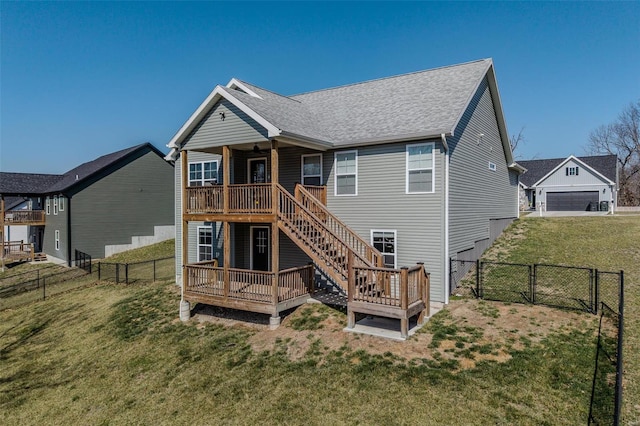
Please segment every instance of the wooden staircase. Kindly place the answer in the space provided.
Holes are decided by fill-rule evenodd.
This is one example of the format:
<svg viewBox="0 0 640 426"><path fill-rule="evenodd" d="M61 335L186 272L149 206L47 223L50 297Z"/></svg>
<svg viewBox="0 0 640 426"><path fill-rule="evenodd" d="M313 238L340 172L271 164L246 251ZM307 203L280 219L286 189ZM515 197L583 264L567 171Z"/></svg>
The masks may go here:
<svg viewBox="0 0 640 426"><path fill-rule="evenodd" d="M381 253L365 241L330 212L323 204L301 185L297 185L295 197L278 184L277 188L278 216L278 227L310 257L318 269L322 271L347 293L348 289L348 261L351 255L355 266L379 267L382 263L382 257Z"/></svg>

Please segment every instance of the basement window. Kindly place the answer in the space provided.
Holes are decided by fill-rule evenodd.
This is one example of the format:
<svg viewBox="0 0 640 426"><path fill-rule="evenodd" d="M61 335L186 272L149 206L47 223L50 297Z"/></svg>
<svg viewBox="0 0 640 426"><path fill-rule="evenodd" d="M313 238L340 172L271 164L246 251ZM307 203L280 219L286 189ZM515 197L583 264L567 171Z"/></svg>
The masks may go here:
<svg viewBox="0 0 640 426"><path fill-rule="evenodd" d="M396 230L371 230L371 240L374 247L383 255L384 267L397 269Z"/></svg>

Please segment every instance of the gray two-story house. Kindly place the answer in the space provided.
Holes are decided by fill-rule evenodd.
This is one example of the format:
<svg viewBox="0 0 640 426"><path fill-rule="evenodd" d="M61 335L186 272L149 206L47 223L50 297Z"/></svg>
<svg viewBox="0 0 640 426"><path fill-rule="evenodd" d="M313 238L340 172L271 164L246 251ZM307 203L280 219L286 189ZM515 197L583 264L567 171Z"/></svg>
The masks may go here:
<svg viewBox="0 0 640 426"><path fill-rule="evenodd" d="M422 314L429 301L448 303L450 258L481 252L518 214L518 175L523 169L515 163L511 152L492 60L483 60L290 96L281 95L233 78L226 86L217 86L169 142L167 159L176 160L176 232L177 282L183 285L183 302L198 302L271 313L275 319L280 311L304 300L308 277L319 271L347 293L351 311L402 318ZM422 294L423 288L419 269L428 272L428 294ZM402 308L399 313L387 306Z"/></svg>
<svg viewBox="0 0 640 426"><path fill-rule="evenodd" d="M149 143L145 143L105 155L80 165L60 175L44 175L25 173L0 173L0 204L5 206L4 199L10 197L21 197L28 202L29 208L18 210L1 209L0 216L5 226L9 228L19 226L27 227L28 243L33 244L34 252L46 254L49 259L65 263L71 266L74 262L76 250L96 258L102 258L118 252L173 238L175 234L173 211L173 194L165 190L173 184L174 171L172 163L166 161L163 154ZM14 238L5 230L3 239Z"/></svg>

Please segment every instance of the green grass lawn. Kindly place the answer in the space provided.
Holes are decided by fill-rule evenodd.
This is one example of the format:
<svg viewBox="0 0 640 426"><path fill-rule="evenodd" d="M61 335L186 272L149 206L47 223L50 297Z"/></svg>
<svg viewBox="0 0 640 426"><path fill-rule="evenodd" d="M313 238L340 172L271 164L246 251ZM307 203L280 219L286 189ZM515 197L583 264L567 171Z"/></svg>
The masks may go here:
<svg viewBox="0 0 640 426"><path fill-rule="evenodd" d="M328 336L342 344L331 347L316 336L331 318L344 325L344 314L313 305L297 311L280 327L293 329L307 341L305 346L269 331L246 325L189 322L184 324L177 320L179 291L172 283L131 285L98 284L15 309L0 312L0 409L3 424L16 425L44 422L54 424L448 424L482 425L491 424L569 425L586 423L595 351L594 315L572 313L576 327L562 326L541 337L533 333L503 346L509 355L503 362L485 360L467 369L459 368L465 357L492 352L495 346L477 343L500 316L499 309L519 319L525 307L464 300L455 302L473 304L486 321L481 328L461 318L453 323L447 309L436 315L413 341L393 345L386 340L354 336L336 329ZM626 269L628 286L637 281L640 251L634 242L640 234L640 217L526 219L513 226L508 235L521 235L498 243L515 257L501 260L538 262L543 255L548 263L571 263L610 269ZM628 424L639 418L633 407L638 398L638 355L630 352L638 346L638 298L628 292L625 415ZM392 352L391 347L401 347L429 336L418 356L404 357ZM252 343L256 337L273 341L269 349L255 349ZM591 257L589 243L600 246L600 257ZM447 350L460 351L460 358L444 357ZM533 327L540 319L526 318ZM447 341L452 343L450 350L442 344Z"/></svg>
<svg viewBox="0 0 640 426"><path fill-rule="evenodd" d="M607 271L625 271L625 324L624 347L624 396L623 417L626 424L640 424L640 331L640 216L620 215L621 216L544 218L530 217L516 222L508 229L504 238L500 238L488 252L487 257L507 262L522 263L545 263L592 267Z"/></svg>

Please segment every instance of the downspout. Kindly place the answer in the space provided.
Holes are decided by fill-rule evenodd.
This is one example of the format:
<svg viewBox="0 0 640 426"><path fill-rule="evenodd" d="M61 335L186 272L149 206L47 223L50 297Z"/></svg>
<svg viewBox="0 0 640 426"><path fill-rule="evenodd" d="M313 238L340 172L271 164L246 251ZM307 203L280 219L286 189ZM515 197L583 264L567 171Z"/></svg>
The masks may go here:
<svg viewBox="0 0 640 426"><path fill-rule="evenodd" d="M71 234L71 197L69 196L67 200L66 210L67 218L67 263L70 268L72 266L71 261L71 243L72 239Z"/></svg>
<svg viewBox="0 0 640 426"><path fill-rule="evenodd" d="M444 276L445 288L444 303L449 304L450 284L450 273L449 250L449 152L445 134L442 132L441 137L442 143L445 150L444 167L445 171L444 182L444 194L445 198L444 207L444 230L445 234L444 249L445 252L444 263L445 278Z"/></svg>

